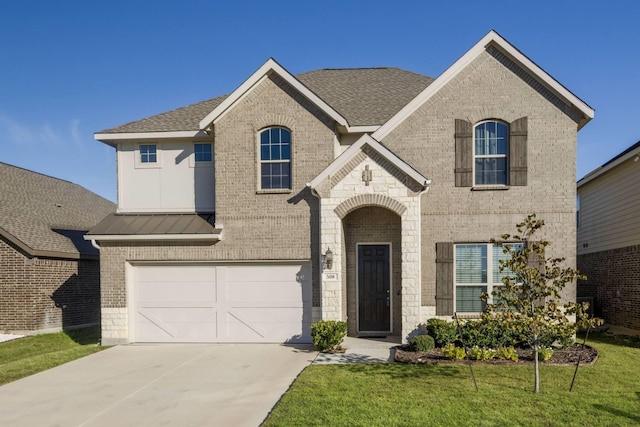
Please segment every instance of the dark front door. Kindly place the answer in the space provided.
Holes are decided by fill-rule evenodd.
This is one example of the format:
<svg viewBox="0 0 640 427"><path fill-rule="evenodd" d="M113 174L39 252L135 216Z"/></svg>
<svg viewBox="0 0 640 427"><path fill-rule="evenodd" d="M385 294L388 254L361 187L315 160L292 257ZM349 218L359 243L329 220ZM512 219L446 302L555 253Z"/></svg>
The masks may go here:
<svg viewBox="0 0 640 427"><path fill-rule="evenodd" d="M384 332L391 331L390 315L391 307L390 278L390 250L389 245L358 245L358 304L359 332Z"/></svg>

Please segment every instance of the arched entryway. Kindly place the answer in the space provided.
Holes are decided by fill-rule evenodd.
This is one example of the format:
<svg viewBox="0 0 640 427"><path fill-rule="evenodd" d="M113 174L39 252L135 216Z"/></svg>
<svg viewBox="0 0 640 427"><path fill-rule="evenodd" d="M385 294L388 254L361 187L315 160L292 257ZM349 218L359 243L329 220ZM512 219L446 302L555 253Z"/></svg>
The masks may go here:
<svg viewBox="0 0 640 427"><path fill-rule="evenodd" d="M347 319L349 336L368 336L401 335L402 331L402 274L401 270L402 256L402 229L401 218L394 212L385 208L376 206L364 206L349 213L342 219L344 249L343 274L346 279L343 283L343 295L347 296L343 301L343 316Z"/></svg>

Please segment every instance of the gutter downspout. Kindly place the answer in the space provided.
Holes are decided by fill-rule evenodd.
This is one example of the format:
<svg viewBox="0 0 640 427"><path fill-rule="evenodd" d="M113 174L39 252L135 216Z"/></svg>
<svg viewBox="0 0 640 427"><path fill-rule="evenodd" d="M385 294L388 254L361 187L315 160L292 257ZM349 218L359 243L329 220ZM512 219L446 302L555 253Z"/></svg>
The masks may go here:
<svg viewBox="0 0 640 427"><path fill-rule="evenodd" d="M90 241L92 246L99 251L101 248L98 244L95 239L91 239Z"/></svg>

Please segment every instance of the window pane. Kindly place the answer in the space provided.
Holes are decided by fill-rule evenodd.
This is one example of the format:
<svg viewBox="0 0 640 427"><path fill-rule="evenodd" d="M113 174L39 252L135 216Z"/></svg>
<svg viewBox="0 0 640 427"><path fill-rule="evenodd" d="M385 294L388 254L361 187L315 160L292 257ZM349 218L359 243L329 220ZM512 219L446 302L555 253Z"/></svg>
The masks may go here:
<svg viewBox="0 0 640 427"><path fill-rule="evenodd" d="M507 159L503 157L504 158L476 158L475 163L475 183L478 185L506 185L507 181L507 172L506 167L507 163Z"/></svg>
<svg viewBox="0 0 640 427"><path fill-rule="evenodd" d="M470 244L466 245L456 245L456 283L487 283L487 245L481 244Z"/></svg>
<svg viewBox="0 0 640 427"><path fill-rule="evenodd" d="M269 176L263 176L261 180L261 188L266 189L270 189L271 187L271 181Z"/></svg>
<svg viewBox="0 0 640 427"><path fill-rule="evenodd" d="M270 140L272 144L280 141L280 128L272 128L270 131L271 140Z"/></svg>
<svg viewBox="0 0 640 427"><path fill-rule="evenodd" d="M290 144L288 143L283 143L281 147L281 159L286 160L290 160Z"/></svg>
<svg viewBox="0 0 640 427"><path fill-rule="evenodd" d="M486 304L480 298L482 294L487 291L487 286L456 286L456 312L480 312L484 310Z"/></svg>
<svg viewBox="0 0 640 427"><path fill-rule="evenodd" d="M475 127L475 156L490 155L495 155L499 154L503 155L507 155L508 137L508 128L505 124L497 122L485 122Z"/></svg>
<svg viewBox="0 0 640 427"><path fill-rule="evenodd" d="M493 251L493 259L492 263L493 277L493 283L502 283L502 278L512 275L511 269L506 269L502 272L499 271L499 264L500 260L505 260L511 257L507 254L503 254L504 248L494 246ZM512 248L518 250L524 246L521 244L512 244Z"/></svg>
<svg viewBox="0 0 640 427"><path fill-rule="evenodd" d="M281 173L281 164L279 163L275 163L271 164L271 175L274 176L279 176Z"/></svg>
<svg viewBox="0 0 640 427"><path fill-rule="evenodd" d="M289 144L291 141L291 132L285 129L280 129L280 142Z"/></svg>
<svg viewBox="0 0 640 427"><path fill-rule="evenodd" d="M156 145L139 145L140 157L140 163L155 163L157 160L156 149Z"/></svg>
<svg viewBox="0 0 640 427"><path fill-rule="evenodd" d="M212 161L212 148L211 144L194 144L194 148L195 160L197 162L208 162Z"/></svg>
<svg viewBox="0 0 640 427"><path fill-rule="evenodd" d="M280 145L278 144L272 144L271 147L271 160L281 160L280 147Z"/></svg>
<svg viewBox="0 0 640 427"><path fill-rule="evenodd" d="M267 145L261 145L261 160L270 160L270 153L269 146Z"/></svg>

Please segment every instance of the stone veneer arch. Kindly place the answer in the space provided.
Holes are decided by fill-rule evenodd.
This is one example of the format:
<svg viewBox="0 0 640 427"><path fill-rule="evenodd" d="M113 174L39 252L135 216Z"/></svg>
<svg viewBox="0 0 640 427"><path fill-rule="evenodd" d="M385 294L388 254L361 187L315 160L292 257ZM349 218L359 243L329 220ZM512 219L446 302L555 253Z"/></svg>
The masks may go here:
<svg viewBox="0 0 640 427"><path fill-rule="evenodd" d="M398 201L388 196L381 194L361 194L346 200L338 205L334 210L336 214L340 219L344 219L349 213L359 208L366 206L378 206L388 209L401 217L407 209L405 205Z"/></svg>

